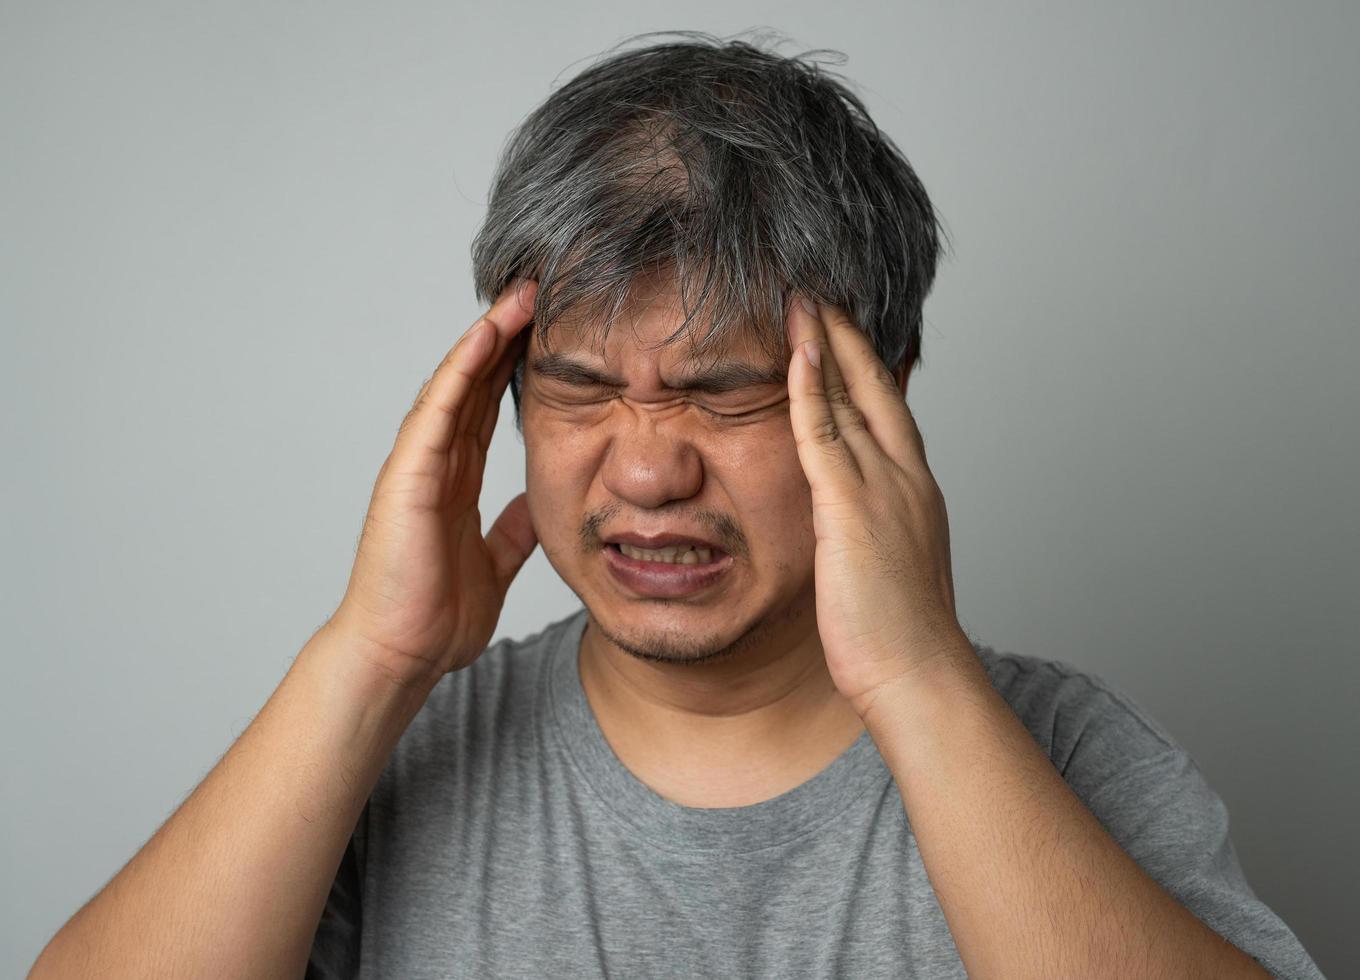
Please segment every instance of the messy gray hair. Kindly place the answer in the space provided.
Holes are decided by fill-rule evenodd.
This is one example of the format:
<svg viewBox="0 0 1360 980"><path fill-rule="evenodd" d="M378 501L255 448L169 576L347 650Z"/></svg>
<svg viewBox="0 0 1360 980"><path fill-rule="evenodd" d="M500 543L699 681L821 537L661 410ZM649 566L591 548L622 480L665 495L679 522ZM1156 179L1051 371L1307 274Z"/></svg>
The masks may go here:
<svg viewBox="0 0 1360 980"><path fill-rule="evenodd" d="M575 76L526 117L501 151L485 221L472 242L474 284L479 301L489 305L517 275L535 278L539 285L531 328L543 348L551 350L548 330L565 312L606 332L629 302L637 277L662 271L675 277L685 318L664 345L686 336L696 361L720 347L733 330L746 330L770 358L791 357L784 324L791 292L797 289L848 311L888 367L912 369L921 359L922 306L934 278L943 231L920 180L893 141L878 129L859 98L819 64L700 32L664 31L632 36L619 45L660 34L679 35L684 39L614 54ZM518 430L524 365L522 353L510 382ZM696 342L692 321L711 326Z"/></svg>

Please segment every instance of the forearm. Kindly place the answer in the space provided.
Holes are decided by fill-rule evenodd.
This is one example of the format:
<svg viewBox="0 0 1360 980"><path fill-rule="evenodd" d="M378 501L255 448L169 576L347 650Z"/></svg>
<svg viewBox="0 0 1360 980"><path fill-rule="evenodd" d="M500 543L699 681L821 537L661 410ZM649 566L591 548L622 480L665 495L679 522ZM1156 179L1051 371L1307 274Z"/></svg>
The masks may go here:
<svg viewBox="0 0 1360 980"><path fill-rule="evenodd" d="M1208 928L1161 887L1128 856L1069 787L989 680L965 638L957 651L880 696L865 713L865 721L898 786L928 874L964 964L972 977L1138 976L1143 977L1269 977L1257 963Z"/></svg>
<svg viewBox="0 0 1360 980"><path fill-rule="evenodd" d="M51 939L29 977L302 977L315 930L348 839L387 759L429 692L429 687L399 686L369 666L346 641L323 627L303 648L271 698L209 774L123 869Z"/></svg>

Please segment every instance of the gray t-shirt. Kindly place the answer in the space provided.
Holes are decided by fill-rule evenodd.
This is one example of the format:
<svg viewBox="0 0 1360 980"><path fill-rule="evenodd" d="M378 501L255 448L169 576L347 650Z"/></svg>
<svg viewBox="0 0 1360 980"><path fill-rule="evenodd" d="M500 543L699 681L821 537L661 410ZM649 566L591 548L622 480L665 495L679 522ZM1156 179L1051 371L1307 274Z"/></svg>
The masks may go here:
<svg viewBox="0 0 1360 980"><path fill-rule="evenodd" d="M931 885L895 783L868 731L818 775L778 797L746 807L706 809L681 806L657 794L622 765L603 736L581 686L577 655L587 616L584 607L527 638L494 642L470 667L444 676L400 740L364 809L338 871L311 949L308 978L727 977L963 978L967 976ZM1147 714L1095 678L1064 665L975 645L993 683L1075 791L1137 863L1204 922L1282 979L1322 976L1288 927L1254 895L1244 877L1228 835L1228 813L1188 754Z"/></svg>

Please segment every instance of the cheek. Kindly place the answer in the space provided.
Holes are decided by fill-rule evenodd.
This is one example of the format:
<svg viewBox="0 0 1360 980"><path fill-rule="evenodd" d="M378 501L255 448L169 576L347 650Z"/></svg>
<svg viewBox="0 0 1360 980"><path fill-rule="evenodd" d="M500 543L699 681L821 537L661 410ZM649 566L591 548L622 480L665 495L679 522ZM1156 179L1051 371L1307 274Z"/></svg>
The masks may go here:
<svg viewBox="0 0 1360 980"><path fill-rule="evenodd" d="M816 541L812 518L810 489L805 480L781 474L778 483L767 483L763 492L757 490L754 496L749 497L748 519L753 522L749 532L753 537L763 541L770 555L783 572L809 567L814 559ZM780 486L780 491L776 493L769 492L770 486Z"/></svg>
<svg viewBox="0 0 1360 980"><path fill-rule="evenodd" d="M779 572L797 571L810 567L816 549L811 508L811 490L801 465L791 431L786 425L782 431L768 432L749 440L736 440L722 463L723 481L733 502L741 510L736 516L755 549Z"/></svg>
<svg viewBox="0 0 1360 980"><path fill-rule="evenodd" d="M567 424L549 413L535 412L524 416L522 439L525 453L526 476L534 485L531 490L540 489L545 493L560 493L583 479L588 480L588 471L595 467L600 448L598 433L592 431L592 426Z"/></svg>
<svg viewBox="0 0 1360 980"><path fill-rule="evenodd" d="M524 412L522 434L525 459L525 487L530 515L537 535L546 552L555 552L574 546L577 533L577 523L584 514L585 498L594 475L593 439L588 432L560 425L538 413Z"/></svg>
<svg viewBox="0 0 1360 980"><path fill-rule="evenodd" d="M766 493L784 500L796 498L810 507L810 489L798 456L797 447L787 418L777 423L755 425L735 430L726 438L715 439L709 450L709 457L720 462L725 473L735 474L744 484L756 486Z"/></svg>

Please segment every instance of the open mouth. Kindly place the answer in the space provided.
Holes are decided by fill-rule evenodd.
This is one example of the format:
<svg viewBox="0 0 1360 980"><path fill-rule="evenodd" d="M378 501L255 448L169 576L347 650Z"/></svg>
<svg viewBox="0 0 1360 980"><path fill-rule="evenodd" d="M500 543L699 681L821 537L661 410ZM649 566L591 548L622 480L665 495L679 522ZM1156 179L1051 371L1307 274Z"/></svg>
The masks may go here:
<svg viewBox="0 0 1360 980"><path fill-rule="evenodd" d="M696 545L676 546L660 549L644 549L626 544L609 543L605 546L630 560L649 563L688 566L702 566L715 564L727 557L727 553L713 547Z"/></svg>
<svg viewBox="0 0 1360 980"><path fill-rule="evenodd" d="M673 598L701 591L717 583L734 564L734 558L721 550L679 546L654 552L625 545L610 543L603 549L607 565L615 581L638 595Z"/></svg>

